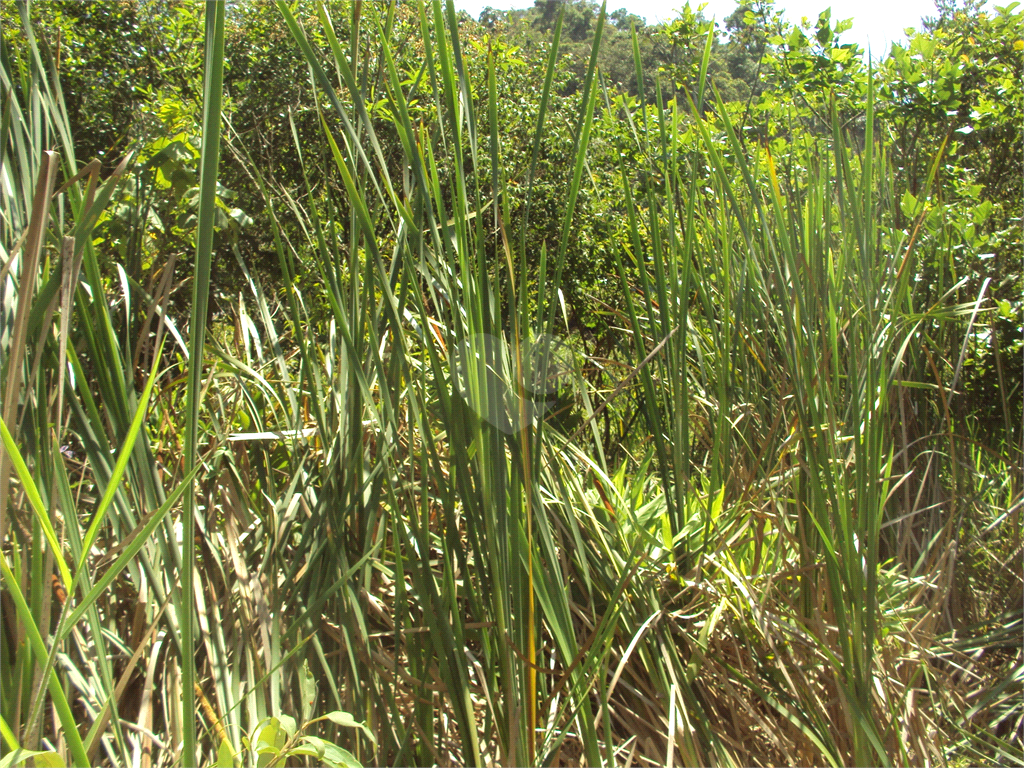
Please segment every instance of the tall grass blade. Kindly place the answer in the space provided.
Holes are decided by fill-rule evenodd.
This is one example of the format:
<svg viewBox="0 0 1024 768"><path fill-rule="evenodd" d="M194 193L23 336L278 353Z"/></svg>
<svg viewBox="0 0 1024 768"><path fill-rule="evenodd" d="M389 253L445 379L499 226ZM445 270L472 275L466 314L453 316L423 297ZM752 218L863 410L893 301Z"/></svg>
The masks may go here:
<svg viewBox="0 0 1024 768"><path fill-rule="evenodd" d="M200 164L200 185L189 341L190 352L186 396L185 473L192 476L199 461L199 416L202 404L200 400L203 382L205 336L207 319L220 153L221 111L224 71L224 42L226 3L207 0L205 7L205 27L202 153ZM195 724L194 600L193 575L195 563L195 531L196 497L191 487L186 494L182 516L180 613L183 713L183 762L198 764Z"/></svg>

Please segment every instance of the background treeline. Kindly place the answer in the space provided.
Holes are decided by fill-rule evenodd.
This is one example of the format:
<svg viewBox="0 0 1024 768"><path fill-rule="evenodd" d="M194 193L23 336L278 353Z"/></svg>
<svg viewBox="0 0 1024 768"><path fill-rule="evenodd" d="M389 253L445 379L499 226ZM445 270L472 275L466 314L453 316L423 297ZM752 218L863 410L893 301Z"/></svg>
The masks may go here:
<svg viewBox="0 0 1024 768"><path fill-rule="evenodd" d="M1017 219L1021 194L1020 92L1015 77L1022 56L1013 34L1014 14L987 13L973 0L964 6L943 0L906 47L875 53L876 113L882 118L902 189L898 227L914 216L934 161L940 158L930 220L937 223L940 210L958 213L953 224L966 239L955 255L955 276L971 276L968 293L988 278L1000 313L991 323L992 343L979 346L965 362L965 386L994 429L1019 428L1021 398L1001 386L995 359L1000 356L1004 383L1022 381L1020 229ZM707 32L714 29L707 78L746 130L740 141L767 147L780 155L829 130L828 115L832 98L845 128L863 131L862 106L869 74L863 51L840 37L849 24L824 14L806 27L791 23L769 3L743 4L717 25L686 9L673 23L652 25L622 9L609 13L597 62L610 103L598 103L588 186L582 190L564 282L572 328L603 349L609 344L607 317L588 296L616 307L617 277L606 243L616 236L617 158L632 143L628 128L615 117L614 104L655 104L656 78L666 102L694 89ZM158 188L170 181L172 195L149 193L153 200L124 199L160 221L162 252L188 253L190 190L196 171L203 48L198 9L187 3L83 3L75 1L33 5L43 44L53 46L78 157L99 157L108 171L130 151L148 159L162 151ZM275 6L257 2L230 8L226 29L225 114L239 146L267 177L294 192L303 189L303 168L310 184L329 184L314 91L306 66ZM538 81L562 2L551 0L524 11L484 11L477 23L462 14L463 51L472 85L481 89L485 56L493 52L497 60L500 117L507 147L508 178L514 186L525 176L542 83ZM561 192L572 160L566 154L601 6L591 0L566 3L550 113L535 176L529 240L535 250L558 241ZM242 286L230 249L236 243L250 267L278 285L277 263L259 192L237 151L228 150L222 172L225 234L214 262L211 320ZM398 66L411 79L423 68L420 30L409 6L398 6L392 31ZM123 241L124 221L109 222L111 244L120 249L147 250ZM381 95L383 67L364 75L371 95ZM389 134L387 106L369 105L385 138ZM634 28L643 76L638 85L631 32ZM381 146L398 163L397 142L393 136ZM155 263L138 251L128 264ZM650 184L632 158L637 183ZM4 33L17 40L16 24Z"/></svg>
<svg viewBox="0 0 1024 768"><path fill-rule="evenodd" d="M1021 530L1024 307L1021 253L1024 17L1018 8L943 1L907 42L867 59L828 12L796 24L768 2L743 3L717 24L687 7L665 25L580 0L465 16L447 2L2 2L0 208L0 546L2 582L0 765L353 765L978 764L1024 760Z"/></svg>

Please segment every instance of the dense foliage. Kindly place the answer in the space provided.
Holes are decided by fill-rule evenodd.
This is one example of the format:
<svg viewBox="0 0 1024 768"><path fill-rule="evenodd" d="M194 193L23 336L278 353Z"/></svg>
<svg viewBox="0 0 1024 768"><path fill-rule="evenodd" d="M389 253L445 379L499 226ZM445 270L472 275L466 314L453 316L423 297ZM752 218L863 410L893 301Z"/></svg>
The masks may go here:
<svg viewBox="0 0 1024 768"><path fill-rule="evenodd" d="M943 0L908 40L869 60L828 11L794 24L768 1L742 2L719 24L687 6L667 25L580 0L466 16L447 1L230 3L2 1L0 152L0 765L717 765L956 765L1024 762L1021 533L1024 306L1021 256L1024 17L1016 3L987 12L979 0Z"/></svg>

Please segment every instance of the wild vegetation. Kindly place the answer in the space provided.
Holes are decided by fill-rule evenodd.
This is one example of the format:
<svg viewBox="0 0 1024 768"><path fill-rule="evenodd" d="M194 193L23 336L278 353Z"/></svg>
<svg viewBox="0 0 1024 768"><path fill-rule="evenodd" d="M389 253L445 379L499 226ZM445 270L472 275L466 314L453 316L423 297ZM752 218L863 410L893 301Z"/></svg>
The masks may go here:
<svg viewBox="0 0 1024 768"><path fill-rule="evenodd" d="M1024 762L1021 528L1022 485L1021 59L1024 19L1016 4L993 11L943 0L910 40L869 61L828 13L794 25L767 2L740 5L721 27L688 8L662 26L582 0L469 18L447 0L383 3L2 2L0 143L0 386L0 765L222 766L355 765L998 765Z"/></svg>

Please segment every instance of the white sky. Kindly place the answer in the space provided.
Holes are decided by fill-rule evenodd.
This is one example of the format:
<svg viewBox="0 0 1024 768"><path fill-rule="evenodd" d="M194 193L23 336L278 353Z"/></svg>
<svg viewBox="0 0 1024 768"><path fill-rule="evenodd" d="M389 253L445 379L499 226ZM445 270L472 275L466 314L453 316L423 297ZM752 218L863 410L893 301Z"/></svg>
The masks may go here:
<svg viewBox="0 0 1024 768"><path fill-rule="evenodd" d="M797 23L803 15L815 22L819 13L827 7L832 7L832 21L853 18L853 27L840 38L842 42L856 42L863 48L870 48L873 57L881 57L888 53L890 42L905 42L904 27L920 28L921 16L936 16L934 0L777 0L776 8L782 10L790 22ZM624 7L630 12L643 17L650 23L672 20L676 15L675 10L683 6L687 0L608 0L608 11ZM477 19L483 8L489 6L500 9L527 8L533 5L533 0L455 0L455 6ZM721 22L736 8L736 0L691 0L690 5L695 10L702 1L708 3L703 14Z"/></svg>

